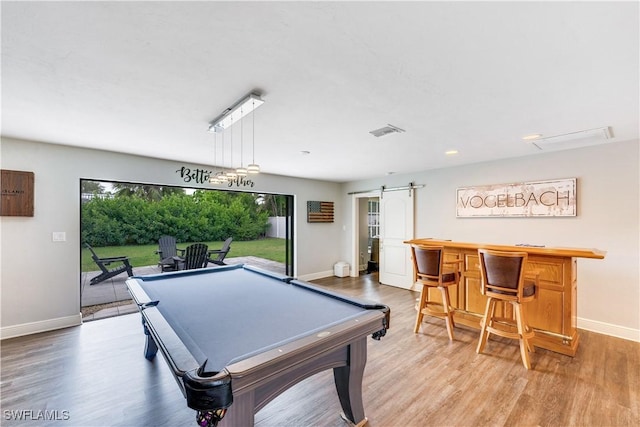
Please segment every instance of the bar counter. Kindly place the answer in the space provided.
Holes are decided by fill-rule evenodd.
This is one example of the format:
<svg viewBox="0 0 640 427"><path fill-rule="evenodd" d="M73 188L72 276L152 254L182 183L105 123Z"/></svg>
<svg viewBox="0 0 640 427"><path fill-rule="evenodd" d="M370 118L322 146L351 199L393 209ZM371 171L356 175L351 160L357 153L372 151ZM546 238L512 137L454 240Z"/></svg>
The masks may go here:
<svg viewBox="0 0 640 427"><path fill-rule="evenodd" d="M425 238L406 241L404 243L426 246L444 246L445 260L457 257L464 260L459 286L450 288L451 303L456 310L454 317L456 323L479 329L479 324L486 306L486 298L480 292L480 278L478 249L483 248L502 251L528 252L527 271L536 271L539 275L539 287L536 291L537 295L533 301L523 304L529 325L537 331L533 341L535 346L571 356L576 355L579 339L576 325L577 321L577 258L604 259L607 252L595 249L546 247L458 242ZM441 302L440 293L435 289L430 289L428 299L433 302ZM513 318L512 308L507 304L503 309L504 317Z"/></svg>

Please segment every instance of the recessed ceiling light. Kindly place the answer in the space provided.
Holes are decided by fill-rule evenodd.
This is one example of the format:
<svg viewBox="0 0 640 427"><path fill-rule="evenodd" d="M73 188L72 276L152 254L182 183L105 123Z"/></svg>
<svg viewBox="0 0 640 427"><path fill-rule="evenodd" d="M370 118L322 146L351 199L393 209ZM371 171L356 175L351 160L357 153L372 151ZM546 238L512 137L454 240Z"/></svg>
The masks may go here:
<svg viewBox="0 0 640 427"><path fill-rule="evenodd" d="M303 155L309 155L311 152L307 150L303 150L299 152Z"/></svg>
<svg viewBox="0 0 640 427"><path fill-rule="evenodd" d="M388 125L382 128L370 131L371 134L377 137L379 137L390 134L391 133L401 133L405 132L405 130L390 124L388 124Z"/></svg>
<svg viewBox="0 0 640 427"><path fill-rule="evenodd" d="M458 150L449 150L444 153L447 155L454 155L458 154Z"/></svg>
<svg viewBox="0 0 640 427"><path fill-rule="evenodd" d="M608 127L602 127L593 129L583 130L557 135L546 137L542 137L538 139L542 140L539 142L550 143L557 143L578 140L591 139L600 140L604 140L612 138L611 129Z"/></svg>
<svg viewBox="0 0 640 427"><path fill-rule="evenodd" d="M538 139L542 137L542 134L529 134L531 135L527 135L521 138L524 140L527 141L534 140Z"/></svg>

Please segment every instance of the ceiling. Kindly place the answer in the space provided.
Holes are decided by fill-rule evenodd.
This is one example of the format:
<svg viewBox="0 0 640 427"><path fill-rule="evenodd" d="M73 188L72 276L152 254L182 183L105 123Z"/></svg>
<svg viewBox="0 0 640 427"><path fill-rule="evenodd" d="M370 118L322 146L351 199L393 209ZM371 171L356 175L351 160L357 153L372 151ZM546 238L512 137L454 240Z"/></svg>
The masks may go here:
<svg viewBox="0 0 640 427"><path fill-rule="evenodd" d="M540 150L521 137L534 133L550 136L609 126L616 142L639 139L639 2L132 2L2 2L2 136L108 150L196 164L214 165L213 143L222 139L207 131L209 122L249 92L259 90L265 102L255 113L255 134L250 119L225 136L225 164L229 166L232 149L234 165L245 164L252 160L251 144L255 142L255 161L268 173L342 182L492 160L539 154ZM377 138L368 132L389 124L406 131ZM458 155L445 155L446 150L458 150ZM215 160L221 165L221 150Z"/></svg>

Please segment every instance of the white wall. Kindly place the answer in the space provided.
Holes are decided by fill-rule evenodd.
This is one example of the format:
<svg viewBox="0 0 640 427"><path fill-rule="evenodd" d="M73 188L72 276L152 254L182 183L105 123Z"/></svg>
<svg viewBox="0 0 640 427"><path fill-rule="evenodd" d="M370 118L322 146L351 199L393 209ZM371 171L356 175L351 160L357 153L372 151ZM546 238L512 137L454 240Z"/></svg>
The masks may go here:
<svg viewBox="0 0 640 427"><path fill-rule="evenodd" d="M297 276L307 280L333 274L333 264L339 260L350 260L352 228L351 198L347 192L406 185L412 181L426 186L416 191L416 236L444 238L466 241L509 244L525 242L551 246L592 247L608 251L605 260L579 259L578 327L640 340L639 181L638 141L633 141L513 159L340 184L260 174L253 190L295 195L296 207L295 232ZM1 328L3 338L77 324L80 320L80 281L79 179L114 180L183 185L176 171L183 163L92 150L2 138L0 142L0 168L33 171L35 175L35 214L34 218L0 217L0 244ZM573 218L488 218L456 219L455 214L455 191L457 187L568 177L578 177L578 216ZM335 222L331 224L306 224L306 204L308 200L335 201ZM55 231L65 231L68 239L63 243L52 243L51 233Z"/></svg>
<svg viewBox="0 0 640 427"><path fill-rule="evenodd" d="M410 182L425 184L424 188L416 190L416 237L431 237L473 242L507 244L526 243L553 246L596 248L607 251L605 260L578 259L578 326L584 328L640 341L639 210L639 159L638 140L532 156L388 177L349 183L343 188L343 215L349 218L351 205L348 192L374 189L384 185L388 187L405 186ZM458 187L551 179L576 177L578 181L578 216L567 218L455 218L455 194ZM350 244L343 241L343 250L346 254Z"/></svg>
<svg viewBox="0 0 640 427"><path fill-rule="evenodd" d="M0 217L1 256L0 265L2 338L80 324L80 201L80 179L113 180L174 185L186 185L175 171L183 166L207 168L207 165L186 165L182 163L87 149L2 138L0 142L0 168L5 169L31 171L35 173L35 217ZM333 264L341 258L337 248L343 236L340 184L263 174L254 178L256 185L251 191L261 191L295 195L295 210L296 276L306 280L333 274ZM307 200L336 201L336 222L332 224L307 224L306 219L306 204ZM66 242L52 242L51 233L66 231ZM211 188L207 183L194 187Z"/></svg>

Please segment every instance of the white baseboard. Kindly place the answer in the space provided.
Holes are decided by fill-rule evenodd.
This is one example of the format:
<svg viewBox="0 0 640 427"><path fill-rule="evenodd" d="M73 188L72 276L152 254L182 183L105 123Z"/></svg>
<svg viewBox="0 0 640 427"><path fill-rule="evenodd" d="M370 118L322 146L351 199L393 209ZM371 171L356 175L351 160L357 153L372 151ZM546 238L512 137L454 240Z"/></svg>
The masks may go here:
<svg viewBox="0 0 640 427"><path fill-rule="evenodd" d="M578 317L577 320L577 328L616 337L633 341L640 342L640 330L617 325L607 323Z"/></svg>
<svg viewBox="0 0 640 427"><path fill-rule="evenodd" d="M80 312L76 315L46 320L10 326L0 328L0 338L1 340L53 330L80 325L82 322L82 316Z"/></svg>

